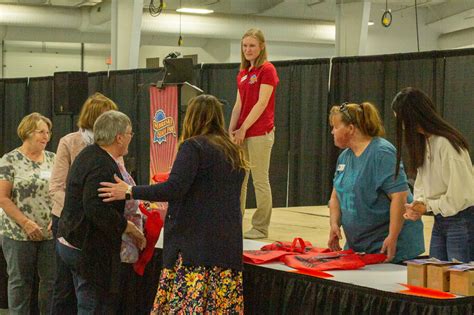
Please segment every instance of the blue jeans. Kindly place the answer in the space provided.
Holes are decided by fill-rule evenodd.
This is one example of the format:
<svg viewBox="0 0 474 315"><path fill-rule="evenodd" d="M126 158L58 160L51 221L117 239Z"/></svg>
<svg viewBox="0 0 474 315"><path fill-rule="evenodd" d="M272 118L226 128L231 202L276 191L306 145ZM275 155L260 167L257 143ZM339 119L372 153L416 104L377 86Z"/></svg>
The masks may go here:
<svg viewBox="0 0 474 315"><path fill-rule="evenodd" d="M81 251L64 245L58 241L57 241L56 245L58 253L63 261L69 268L72 274L77 300L77 309L79 315L94 314L115 314L116 310L115 310L117 303L116 297L110 294L90 281L84 278L79 274L78 269L81 258Z"/></svg>
<svg viewBox="0 0 474 315"><path fill-rule="evenodd" d="M60 315L65 314L72 315L77 314L77 302L72 274L69 268L60 257L56 250L56 265L57 269L54 287L51 314L54 315ZM52 214L52 231L55 238L57 237L58 224L59 218Z"/></svg>
<svg viewBox="0 0 474 315"><path fill-rule="evenodd" d="M450 260L455 259L464 262L474 261L474 205L460 212L454 216L447 217L443 217L440 215L436 215L432 233L430 248L430 256L443 260Z"/></svg>
<svg viewBox="0 0 474 315"><path fill-rule="evenodd" d="M49 314L51 310L51 299L53 290L55 271L54 244L54 240L40 241L19 241L11 239L7 237L3 237L2 247L7 264L8 282L8 301L10 314L30 314L30 303L36 271L39 277L38 306L41 314Z"/></svg>

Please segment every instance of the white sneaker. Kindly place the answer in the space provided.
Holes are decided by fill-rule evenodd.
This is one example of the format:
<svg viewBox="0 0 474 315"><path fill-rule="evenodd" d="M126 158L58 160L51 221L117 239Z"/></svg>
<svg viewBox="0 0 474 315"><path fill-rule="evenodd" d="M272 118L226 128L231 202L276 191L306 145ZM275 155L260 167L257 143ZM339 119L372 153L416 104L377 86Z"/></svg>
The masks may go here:
<svg viewBox="0 0 474 315"><path fill-rule="evenodd" d="M264 233L260 231L253 228L243 234L244 238L247 239L262 239L267 237L268 235L268 233Z"/></svg>

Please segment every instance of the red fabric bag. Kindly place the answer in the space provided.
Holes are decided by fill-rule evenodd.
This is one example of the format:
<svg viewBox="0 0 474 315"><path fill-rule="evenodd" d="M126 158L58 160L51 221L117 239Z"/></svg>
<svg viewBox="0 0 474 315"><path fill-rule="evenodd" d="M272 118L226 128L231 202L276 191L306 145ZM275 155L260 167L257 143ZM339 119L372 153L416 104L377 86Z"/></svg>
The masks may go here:
<svg viewBox="0 0 474 315"><path fill-rule="evenodd" d="M284 251L291 252L304 253L312 248L312 246L311 242L307 241L305 241L301 238L297 237L291 242L282 242L278 241L261 247L262 252L263 251Z"/></svg>
<svg viewBox="0 0 474 315"><path fill-rule="evenodd" d="M288 266L299 270L310 271L340 270L352 270L361 268L366 265L359 255L354 253L352 250L341 251L317 254L313 253L309 253L301 255L287 255L281 260Z"/></svg>
<svg viewBox="0 0 474 315"><path fill-rule="evenodd" d="M312 246L311 242L305 241L301 238L297 237L298 238L294 238L292 242L282 242L278 241L271 244L266 245L262 246L260 250L248 250L243 253L244 258L244 262L252 263L257 264L263 264L279 260L283 260L283 256L310 253L323 253L330 252L330 249L326 248L317 248Z"/></svg>
<svg viewBox="0 0 474 315"><path fill-rule="evenodd" d="M170 173L166 172L168 173L158 173L153 176L152 179L154 181L157 183L167 182L166 181L168 180Z"/></svg>
<svg viewBox="0 0 474 315"><path fill-rule="evenodd" d="M275 250L280 250L297 253L307 253L311 252L316 253L326 253L332 251L328 248L321 248L313 247L310 241L305 241L301 238L294 238L293 242L282 242L278 241L271 244L266 245L260 248L262 251Z"/></svg>
<svg viewBox="0 0 474 315"><path fill-rule="evenodd" d="M310 249L312 245L310 242L305 241L301 238L294 238L293 242L276 242L263 246L262 246L260 250L247 250L243 252L244 262L256 264L263 264L279 260L284 256L299 253L304 253L306 249Z"/></svg>
<svg viewBox="0 0 474 315"><path fill-rule="evenodd" d="M158 241L163 225L163 221L159 212L157 211L148 211L146 207L143 203L140 203L139 206L140 211L147 217L144 227L144 232L146 239L146 246L144 250L140 253L138 261L134 263L133 267L136 273L142 276L144 273L145 268L147 264L151 259L153 255L156 242Z"/></svg>
<svg viewBox="0 0 474 315"><path fill-rule="evenodd" d="M322 248L312 247L309 252L314 253L328 253L332 251L328 248Z"/></svg>
<svg viewBox="0 0 474 315"><path fill-rule="evenodd" d="M268 250L265 251L261 250L245 250L243 253L243 258L244 262L256 264L263 264L272 262L280 260L283 256L290 254L292 253L284 251Z"/></svg>
<svg viewBox="0 0 474 315"><path fill-rule="evenodd" d="M362 260L366 265L384 263L387 258L388 257L384 254L369 254L359 253L359 255Z"/></svg>
<svg viewBox="0 0 474 315"><path fill-rule="evenodd" d="M322 253L326 253L332 251L328 248L323 248L313 247L312 243L304 240L300 237L295 237L292 242L276 242L263 246L259 249L264 251L273 250L282 250L287 252L298 253L305 253L309 252Z"/></svg>

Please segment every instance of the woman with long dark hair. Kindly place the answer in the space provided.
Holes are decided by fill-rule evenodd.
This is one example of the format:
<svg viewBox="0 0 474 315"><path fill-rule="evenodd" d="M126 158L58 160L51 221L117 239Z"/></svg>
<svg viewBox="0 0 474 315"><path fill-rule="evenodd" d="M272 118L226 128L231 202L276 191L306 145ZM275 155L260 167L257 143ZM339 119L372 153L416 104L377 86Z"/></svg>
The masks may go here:
<svg viewBox="0 0 474 315"><path fill-rule="evenodd" d="M405 219L418 220L425 212L432 212L435 216L430 248L430 256L443 260L455 259L466 262L474 260L474 178L472 162L469 153L469 146L462 134L447 122L438 114L432 101L424 92L415 88L407 87L400 91L395 97L392 103L392 108L396 116L397 130L397 161L401 160L403 142L407 149L409 158L408 163L408 169L413 172L417 172L414 188L414 202L406 206ZM400 172L397 164L396 173Z"/></svg>
<svg viewBox="0 0 474 315"><path fill-rule="evenodd" d="M242 249L242 220L240 208L240 194L245 171L248 167L240 147L232 142L225 128L222 104L212 95L200 95L190 100L183 124L183 129L179 149L168 180L162 184L136 186L132 187L116 177L117 183L102 183L105 187L98 189L105 202L128 198L155 201L169 201L169 206L165 222L163 252L163 268L152 314L204 314L243 314Z"/></svg>

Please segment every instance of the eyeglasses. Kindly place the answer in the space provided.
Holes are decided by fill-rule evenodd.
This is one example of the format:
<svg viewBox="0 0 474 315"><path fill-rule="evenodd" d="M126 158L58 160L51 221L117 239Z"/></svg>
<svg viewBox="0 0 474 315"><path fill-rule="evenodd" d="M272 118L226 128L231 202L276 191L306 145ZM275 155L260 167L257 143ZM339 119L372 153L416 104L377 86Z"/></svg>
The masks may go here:
<svg viewBox="0 0 474 315"><path fill-rule="evenodd" d="M35 130L34 132L42 136L46 135L46 136L50 137L52 134L52 132L44 130Z"/></svg>
<svg viewBox="0 0 474 315"><path fill-rule="evenodd" d="M132 137L133 137L135 133L132 131L130 132L126 132L126 134L128 134Z"/></svg>
<svg viewBox="0 0 474 315"><path fill-rule="evenodd" d="M352 123L356 122L356 121L355 117L352 117L349 110L349 103L347 102L343 102L339 107L339 111L347 118L348 122ZM363 107L361 104L357 104L358 106L358 110L360 109L363 115Z"/></svg>

